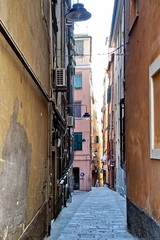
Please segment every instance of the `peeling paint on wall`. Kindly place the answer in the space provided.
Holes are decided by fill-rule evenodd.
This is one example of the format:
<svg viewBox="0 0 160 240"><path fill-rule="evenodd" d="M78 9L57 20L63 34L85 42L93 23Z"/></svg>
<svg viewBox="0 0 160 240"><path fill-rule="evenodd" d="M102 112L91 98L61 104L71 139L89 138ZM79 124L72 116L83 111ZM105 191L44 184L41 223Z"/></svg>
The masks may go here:
<svg viewBox="0 0 160 240"><path fill-rule="evenodd" d="M26 220L27 200L28 176L28 170L31 159L32 147L28 140L27 134L24 128L17 120L19 109L19 102L17 98L14 104L14 108L13 113L10 120L10 127L9 127L4 147L2 153L2 157L0 160L2 164L2 168L0 170L0 223L0 239L14 239L14 235L21 229Z"/></svg>

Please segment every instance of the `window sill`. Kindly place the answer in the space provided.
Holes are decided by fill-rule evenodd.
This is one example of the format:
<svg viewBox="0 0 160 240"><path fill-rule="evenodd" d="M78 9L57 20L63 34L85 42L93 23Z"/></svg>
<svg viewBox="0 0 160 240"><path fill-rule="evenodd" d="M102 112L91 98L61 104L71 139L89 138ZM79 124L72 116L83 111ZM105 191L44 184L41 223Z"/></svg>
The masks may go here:
<svg viewBox="0 0 160 240"><path fill-rule="evenodd" d="M151 159L155 159L160 160L160 149L151 149L150 152L150 157Z"/></svg>

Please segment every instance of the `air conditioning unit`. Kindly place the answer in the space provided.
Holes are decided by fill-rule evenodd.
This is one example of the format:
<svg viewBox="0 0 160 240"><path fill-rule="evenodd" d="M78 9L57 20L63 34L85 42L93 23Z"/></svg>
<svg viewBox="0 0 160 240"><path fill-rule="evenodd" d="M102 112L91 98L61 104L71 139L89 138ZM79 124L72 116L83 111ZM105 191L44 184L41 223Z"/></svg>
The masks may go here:
<svg viewBox="0 0 160 240"><path fill-rule="evenodd" d="M74 128L75 126L75 120L73 116L68 116L67 119L67 123L68 127L70 127Z"/></svg>
<svg viewBox="0 0 160 240"><path fill-rule="evenodd" d="M55 76L56 88L60 90L63 89L61 90L65 90L67 88L66 79L66 69L64 68L56 68L55 71Z"/></svg>

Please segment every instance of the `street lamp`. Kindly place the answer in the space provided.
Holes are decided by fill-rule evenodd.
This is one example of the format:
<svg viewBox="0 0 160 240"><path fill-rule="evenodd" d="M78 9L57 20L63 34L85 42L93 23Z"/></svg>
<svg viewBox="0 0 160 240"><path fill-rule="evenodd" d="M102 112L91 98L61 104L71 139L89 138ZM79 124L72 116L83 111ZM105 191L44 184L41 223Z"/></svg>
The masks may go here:
<svg viewBox="0 0 160 240"><path fill-rule="evenodd" d="M89 19L91 18L91 13L90 13L85 9L83 4L79 3L79 1L76 2L78 3L73 4L73 6L67 14L66 16L67 20L75 22L88 20Z"/></svg>
<svg viewBox="0 0 160 240"><path fill-rule="evenodd" d="M72 105L67 105L68 109L70 107L82 106L85 106L86 107L86 111L83 115L82 117L85 118L90 118L91 117L88 111L87 110L87 105L85 104L70 104Z"/></svg>

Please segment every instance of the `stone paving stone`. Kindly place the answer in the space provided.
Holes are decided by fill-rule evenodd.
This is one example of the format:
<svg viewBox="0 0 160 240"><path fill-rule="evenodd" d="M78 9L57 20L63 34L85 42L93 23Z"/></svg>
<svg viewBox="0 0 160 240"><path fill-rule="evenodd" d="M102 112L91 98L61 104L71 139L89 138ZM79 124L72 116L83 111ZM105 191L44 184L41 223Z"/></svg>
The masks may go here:
<svg viewBox="0 0 160 240"><path fill-rule="evenodd" d="M72 203L68 204L67 208L64 208L56 220L52 225L51 236L45 240L91 240L112 240L110 239L119 240L131 240L138 239L131 235L127 230L126 219L126 200L116 192L111 190L107 188L94 188L89 192L75 191L73 197Z"/></svg>

